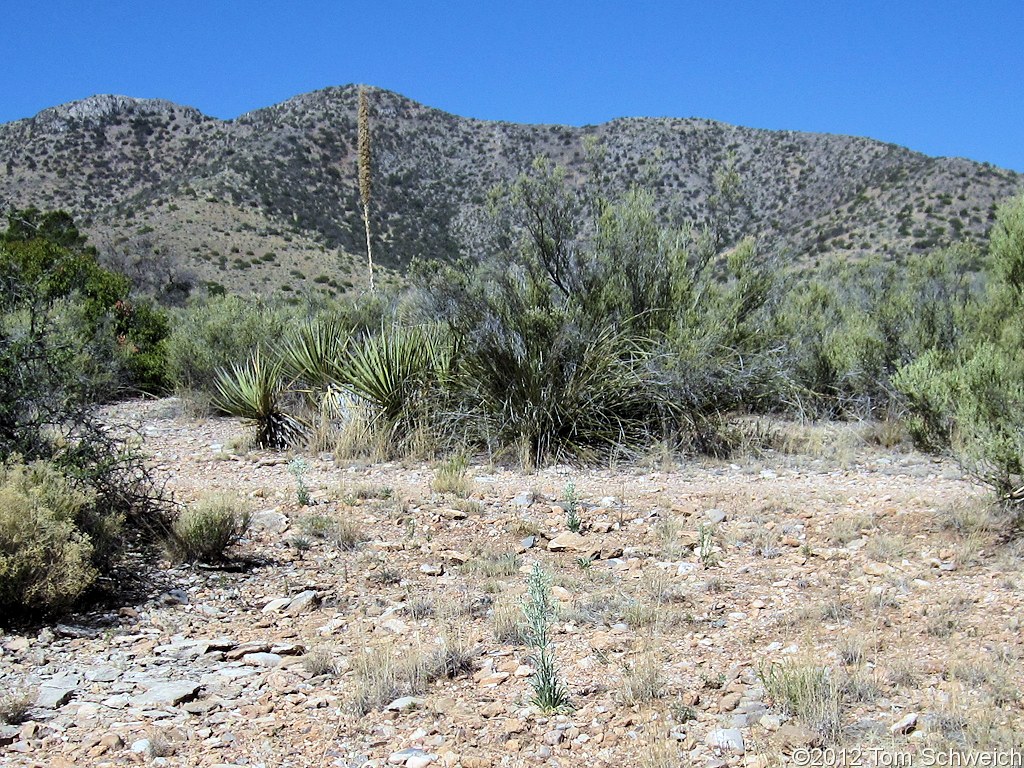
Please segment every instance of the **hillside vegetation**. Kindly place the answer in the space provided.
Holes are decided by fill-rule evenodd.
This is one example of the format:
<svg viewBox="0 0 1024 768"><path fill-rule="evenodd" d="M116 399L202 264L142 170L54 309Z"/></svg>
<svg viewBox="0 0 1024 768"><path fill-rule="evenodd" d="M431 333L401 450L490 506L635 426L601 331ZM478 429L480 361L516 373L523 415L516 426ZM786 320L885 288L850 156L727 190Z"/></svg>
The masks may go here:
<svg viewBox="0 0 1024 768"><path fill-rule="evenodd" d="M621 119L595 126L521 125L456 117L383 90L369 89L375 169L373 227L376 259L385 267L402 270L416 257L449 259L460 253L476 254L489 192L523 174L538 155L566 168L573 185L615 199L636 185L652 193L660 223L718 224L727 238L753 234L790 264L811 265L875 254L897 261L961 239L980 243L991 225L995 204L1024 188L1020 174L961 159L933 158L865 138L744 128L702 119ZM152 288L174 294L187 279L217 283L237 292L336 293L361 283L365 249L356 176L356 86L315 91L225 122L165 101L102 95L45 110L34 117L0 126L0 199L13 207L69 210L111 261L156 283Z"/></svg>

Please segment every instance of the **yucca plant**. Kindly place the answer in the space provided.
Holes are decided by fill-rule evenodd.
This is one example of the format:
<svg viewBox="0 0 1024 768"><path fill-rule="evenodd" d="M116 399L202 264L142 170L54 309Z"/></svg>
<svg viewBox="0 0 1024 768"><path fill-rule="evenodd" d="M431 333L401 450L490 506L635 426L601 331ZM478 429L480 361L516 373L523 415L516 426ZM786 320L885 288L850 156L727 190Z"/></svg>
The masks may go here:
<svg viewBox="0 0 1024 768"><path fill-rule="evenodd" d="M337 385L342 378L350 335L348 327L337 318L319 319L307 321L281 341L277 350L282 366L283 375L293 383L304 389L311 395L321 395Z"/></svg>
<svg viewBox="0 0 1024 768"><path fill-rule="evenodd" d="M224 413L250 420L256 425L256 445L263 448L282 449L294 443L306 432L303 423L285 411L281 404L284 386L281 364L268 361L258 349L244 365L234 364L228 369L217 370L216 391L213 406Z"/></svg>
<svg viewBox="0 0 1024 768"><path fill-rule="evenodd" d="M418 327L391 326L351 347L341 377L343 384L355 395L371 404L376 411L376 417L391 430L400 430L407 427L419 415L415 411L421 404L431 385L437 385L445 376L450 363L450 349L438 330Z"/></svg>

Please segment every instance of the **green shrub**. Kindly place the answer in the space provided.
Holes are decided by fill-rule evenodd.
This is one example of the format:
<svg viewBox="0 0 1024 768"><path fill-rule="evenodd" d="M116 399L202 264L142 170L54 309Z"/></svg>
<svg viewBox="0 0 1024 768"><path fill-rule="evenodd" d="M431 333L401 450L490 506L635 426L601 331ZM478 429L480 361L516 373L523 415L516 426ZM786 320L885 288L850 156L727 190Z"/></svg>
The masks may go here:
<svg viewBox="0 0 1024 768"><path fill-rule="evenodd" d="M776 706L785 713L793 716L818 733L826 744L835 744L842 736L842 717L844 709L843 692L831 671L823 667L789 663L768 665L758 671L766 692Z"/></svg>
<svg viewBox="0 0 1024 768"><path fill-rule="evenodd" d="M939 446L948 440L961 463L977 477L990 485L1002 496L1021 486L1024 472L1024 358L1015 356L989 343L982 343L961 363L942 365L942 359L937 354L927 355L901 372L896 383L906 395L913 409L910 425L915 440L925 447Z"/></svg>
<svg viewBox="0 0 1024 768"><path fill-rule="evenodd" d="M718 252L713 235L691 230L675 231L659 227L652 197L635 191L616 204L581 199L567 182L564 170L539 161L504 194L495 212L495 227L487 258L438 269L421 269L414 275L427 301L426 311L445 322L457 343L453 360L452 392L464 433L499 450L514 449L525 464L564 459L589 460L619 450L633 451L657 439L712 422L705 417L717 409L754 404L778 383L770 367L772 343L768 335L774 288L770 267L747 240L728 252ZM584 220L587 209L598 212L592 234Z"/></svg>
<svg viewBox="0 0 1024 768"><path fill-rule="evenodd" d="M165 313L144 300L130 299L131 283L125 276L100 266L96 249L88 246L69 215L62 212L43 213L35 209L9 212L7 229L0 233L0 273L3 279L3 295L0 305L4 313L4 323L9 333L30 338L59 330L63 341L50 345L68 344L75 351L63 362L93 396L107 398L129 389L159 392L167 385L163 342L169 330Z"/></svg>
<svg viewBox="0 0 1024 768"><path fill-rule="evenodd" d="M216 371L235 365L243 365L257 349L265 354L284 337L287 329L297 318L296 310L288 309L257 299L246 300L230 294L193 301L186 309L177 313L171 333L166 343L168 372L171 383L181 390L215 391Z"/></svg>
<svg viewBox="0 0 1024 768"><path fill-rule="evenodd" d="M778 319L780 337L787 340L788 363L805 409L817 413L884 417L891 410L901 409L892 379L899 369L933 349L947 354L962 344L970 329L969 307L975 290L967 272L976 255L971 248L960 246L925 254L903 267L872 261L824 270L817 278L796 283L788 292Z"/></svg>
<svg viewBox="0 0 1024 768"><path fill-rule="evenodd" d="M227 548L237 542L247 530L250 522L250 513L235 499L223 496L213 496L201 500L182 511L174 522L167 544L170 555L180 561L197 562L211 562L223 560Z"/></svg>
<svg viewBox="0 0 1024 768"><path fill-rule="evenodd" d="M9 462L0 468L0 612L13 614L50 613L66 608L75 603L93 584L98 574L93 562L94 548L90 535L82 526L87 511L95 502L95 495L74 488L71 482L54 467L46 462L37 461L28 465L18 462ZM117 528L116 517L110 523Z"/></svg>

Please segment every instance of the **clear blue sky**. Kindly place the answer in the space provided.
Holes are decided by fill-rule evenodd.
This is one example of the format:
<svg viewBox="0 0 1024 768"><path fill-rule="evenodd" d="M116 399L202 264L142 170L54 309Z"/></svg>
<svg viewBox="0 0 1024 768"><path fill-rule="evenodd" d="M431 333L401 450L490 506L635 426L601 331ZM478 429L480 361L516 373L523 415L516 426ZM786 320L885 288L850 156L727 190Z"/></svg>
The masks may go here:
<svg viewBox="0 0 1024 768"><path fill-rule="evenodd" d="M324 86L359 82L391 89L424 103L465 116L525 122L588 124L623 116L707 117L741 125L861 135L898 143L929 154L963 156L1024 172L1024 0L824 0L789 2L722 0L608 2L413 0L314 1L140 0L0 0L0 122L30 116L46 107L102 92L164 98L196 107L224 119Z"/></svg>

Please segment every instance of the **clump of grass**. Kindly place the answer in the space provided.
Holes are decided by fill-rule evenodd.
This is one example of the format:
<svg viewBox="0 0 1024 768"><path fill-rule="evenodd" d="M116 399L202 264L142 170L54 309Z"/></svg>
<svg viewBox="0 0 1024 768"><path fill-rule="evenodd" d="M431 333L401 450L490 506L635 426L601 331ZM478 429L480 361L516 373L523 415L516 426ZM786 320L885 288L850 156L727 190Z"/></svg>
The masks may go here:
<svg viewBox="0 0 1024 768"><path fill-rule="evenodd" d="M845 700L850 702L869 703L874 701L880 696L880 690L872 677L861 669L845 674L840 683L840 690Z"/></svg>
<svg viewBox="0 0 1024 768"><path fill-rule="evenodd" d="M937 613L930 613L927 618L925 629L926 633L930 636L938 638L946 638L952 635L957 627L957 622L954 613L947 608L940 608Z"/></svg>
<svg viewBox="0 0 1024 768"><path fill-rule="evenodd" d="M486 578L511 577L518 573L522 563L519 555L513 552L483 552L479 556L466 561L462 567L465 572L479 575Z"/></svg>
<svg viewBox="0 0 1024 768"><path fill-rule="evenodd" d="M529 536L538 536L541 532L541 527L536 522L523 518L517 518L509 523L508 529L511 534L524 537Z"/></svg>
<svg viewBox="0 0 1024 768"><path fill-rule="evenodd" d="M186 508L173 523L171 533L167 541L167 548L171 557L179 561L194 562L210 562L223 560L227 549L241 538L249 527L251 514L236 497L221 495L207 497Z"/></svg>
<svg viewBox="0 0 1024 768"><path fill-rule="evenodd" d="M298 522L300 530L307 536L331 542L344 551L353 551L365 540L365 536L358 524L351 520L332 515L316 513L311 513L302 516Z"/></svg>
<svg viewBox="0 0 1024 768"><path fill-rule="evenodd" d="M661 668L653 653L642 653L634 659L623 664L621 685L620 692L623 704L629 706L646 704L658 698L662 695L664 684L661 672Z"/></svg>
<svg viewBox="0 0 1024 768"><path fill-rule="evenodd" d="M703 586L705 591L711 594L721 594L728 590L728 585L723 578L716 576L712 576L705 581Z"/></svg>
<svg viewBox="0 0 1024 768"><path fill-rule="evenodd" d="M867 423L862 432L862 437L866 443L876 445L886 449L892 449L902 445L908 441L909 435L904 422L900 419L892 415L887 415L884 419Z"/></svg>
<svg viewBox="0 0 1024 768"><path fill-rule="evenodd" d="M916 688L920 683L919 675L913 664L905 660L896 660L890 667L887 675L887 679L890 684L896 687L911 688Z"/></svg>
<svg viewBox="0 0 1024 768"><path fill-rule="evenodd" d="M836 642L840 660L845 666L859 666L863 663L865 658L863 642L857 637L844 635Z"/></svg>
<svg viewBox="0 0 1024 768"><path fill-rule="evenodd" d="M433 491L440 494L451 494L460 498L467 498L472 493L472 481L468 474L468 458L462 454L457 454L441 462L437 467L431 485Z"/></svg>
<svg viewBox="0 0 1024 768"><path fill-rule="evenodd" d="M640 757L640 768L675 768L685 764L679 742L669 734L653 735L644 747Z"/></svg>
<svg viewBox="0 0 1024 768"><path fill-rule="evenodd" d="M942 528L963 535L974 535L988 533L997 529L1000 524L997 516L994 512L992 504L980 499L962 503L957 503L941 508L936 515Z"/></svg>
<svg viewBox="0 0 1024 768"><path fill-rule="evenodd" d="M30 688L18 682L0 693L0 722L10 725L18 725L26 719L35 701L35 694Z"/></svg>
<svg viewBox="0 0 1024 768"><path fill-rule="evenodd" d="M433 601L423 598L415 598L406 602L402 612L410 618L415 620L419 620L431 617L436 613Z"/></svg>
<svg viewBox="0 0 1024 768"><path fill-rule="evenodd" d="M821 610L821 619L828 621L842 621L850 619L853 614L853 607L848 603L838 599L832 598L825 602Z"/></svg>
<svg viewBox="0 0 1024 768"><path fill-rule="evenodd" d="M749 542L754 555L759 555L764 558L769 559L778 558L781 554L781 550L779 546L779 535L774 529L770 529L759 527L751 534Z"/></svg>
<svg viewBox="0 0 1024 768"><path fill-rule="evenodd" d="M453 679L472 672L478 652L468 641L465 635L455 624L451 616L443 632L441 647L436 649L428 661L430 679L442 678L447 679Z"/></svg>
<svg viewBox="0 0 1024 768"><path fill-rule="evenodd" d="M657 610L654 604L643 601L634 599L629 601L625 609L623 616L623 621L631 628L635 630L653 625L657 618Z"/></svg>
<svg viewBox="0 0 1024 768"><path fill-rule="evenodd" d="M655 532L660 544L662 557L666 560L675 561L682 559L689 552L689 548L683 541L681 536L682 526L678 519L669 514L665 514L660 519L656 527Z"/></svg>
<svg viewBox="0 0 1024 768"><path fill-rule="evenodd" d="M840 740L842 728L843 696L841 689L828 669L819 666L789 663L785 664L772 664L759 670L759 674L768 695L785 713L797 718L820 735L825 743L835 743Z"/></svg>
<svg viewBox="0 0 1024 768"><path fill-rule="evenodd" d="M879 533L869 538L864 549L866 555L878 562L887 562L902 557L904 553L904 543L897 537Z"/></svg>
<svg viewBox="0 0 1024 768"><path fill-rule="evenodd" d="M335 651L327 645L318 645L309 649L302 659L303 667L307 672L315 677L326 676L335 677L341 669Z"/></svg>
<svg viewBox="0 0 1024 768"><path fill-rule="evenodd" d="M392 586L401 583L401 574L396 570L387 566L380 566L370 572L367 576L367 581L376 586Z"/></svg>
<svg viewBox="0 0 1024 768"><path fill-rule="evenodd" d="M349 497L356 500L387 500L393 497L394 491L392 487L384 485L378 485L366 484L364 485L358 485L350 492Z"/></svg>
<svg viewBox="0 0 1024 768"><path fill-rule="evenodd" d="M350 706L358 714L362 715L382 707L401 696L420 694L429 682L429 661L421 651L414 649L400 651L390 646L379 648L366 650L354 658L352 665L355 681L355 689L350 700Z"/></svg>
<svg viewBox="0 0 1024 768"><path fill-rule="evenodd" d="M499 598L493 605L492 617L493 633L495 640L499 642L520 645L526 644L528 640L527 628L522 613L520 605L516 602L507 598Z"/></svg>
<svg viewBox="0 0 1024 768"><path fill-rule="evenodd" d="M834 520L826 533L826 537L830 545L840 547L860 538L862 529L873 527L873 521L865 516L850 517L846 516Z"/></svg>

